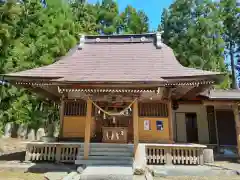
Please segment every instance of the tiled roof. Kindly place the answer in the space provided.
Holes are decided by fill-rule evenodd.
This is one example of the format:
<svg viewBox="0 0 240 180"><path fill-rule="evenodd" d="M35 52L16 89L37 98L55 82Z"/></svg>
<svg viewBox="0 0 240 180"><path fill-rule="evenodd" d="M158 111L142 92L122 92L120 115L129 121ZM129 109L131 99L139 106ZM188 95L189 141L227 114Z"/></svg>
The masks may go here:
<svg viewBox="0 0 240 180"><path fill-rule="evenodd" d="M68 54L55 63L47 66L37 68L19 72L7 74L7 76L11 76L49 78L57 79L59 81L77 81L81 82L92 81L152 81L161 82L169 78L183 78L207 76L213 76L220 73L215 72L205 71L192 68L188 68L184 67L177 61L171 48L164 44L159 48L156 47L156 34L143 34L141 35L126 35L104 36L85 36L85 42L83 48L79 49L78 47L73 48ZM141 37L145 37L144 42Z"/></svg>

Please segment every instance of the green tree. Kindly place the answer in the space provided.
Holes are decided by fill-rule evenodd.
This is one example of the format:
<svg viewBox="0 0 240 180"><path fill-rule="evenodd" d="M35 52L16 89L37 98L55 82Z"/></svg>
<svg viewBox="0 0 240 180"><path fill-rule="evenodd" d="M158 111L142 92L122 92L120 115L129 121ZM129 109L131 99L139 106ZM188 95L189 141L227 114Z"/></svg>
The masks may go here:
<svg viewBox="0 0 240 180"><path fill-rule="evenodd" d="M92 4L84 3L77 1L71 4L71 5L75 20L80 26L80 32L91 34L96 34L97 32L97 27L98 29L97 22L97 6Z"/></svg>
<svg viewBox="0 0 240 180"><path fill-rule="evenodd" d="M122 29L124 33L137 34L145 33L149 31L149 20L147 16L144 12L145 11L138 11L130 5L126 7L124 12L120 15L122 23Z"/></svg>
<svg viewBox="0 0 240 180"><path fill-rule="evenodd" d="M13 7L19 7L20 11L20 15L18 17L18 21L14 23L15 33L11 38L8 47L5 57L5 62L3 66L4 73L24 70L53 63L57 57L65 55L65 53L77 43L78 36L80 27L79 24L74 21L74 17L70 5L62 1L48 0L46 9L45 7L44 9L38 0L26 0L18 5L16 3ZM43 105L43 99L23 89L19 91L14 87L9 87L1 86L0 117L3 122L14 122L19 124L23 123L33 127L43 124L46 119L51 117L52 109L50 105L45 103ZM5 2L1 7L7 6ZM4 22L2 19L0 23Z"/></svg>
<svg viewBox="0 0 240 180"><path fill-rule="evenodd" d="M230 57L231 66L232 88L237 88L236 78L235 63L236 65L235 60L237 53L239 53L240 49L239 50L240 44L240 13L240 9L237 5L236 0L221 0L220 3L221 17L224 27L224 37L223 35L225 42L225 50L226 58Z"/></svg>
<svg viewBox="0 0 240 180"><path fill-rule="evenodd" d="M121 19L119 15L119 11L117 3L113 0L104 0L100 3L99 1L96 5L97 12L97 30L99 34L107 34L105 35L117 34L121 33L122 29L122 24Z"/></svg>
<svg viewBox="0 0 240 180"><path fill-rule="evenodd" d="M224 63L224 45L225 47L223 36L224 31L221 18L219 9L218 4L209 0L202 1L194 0L176 0L170 7L168 10L165 9L162 15L161 25L159 26L159 30L164 30L163 36L164 42L168 45L173 49L176 56L179 61L183 66L190 67L198 68L206 70L219 71L223 72L226 71L226 66ZM228 86L225 83L224 86Z"/></svg>
<svg viewBox="0 0 240 180"><path fill-rule="evenodd" d="M5 69L4 69L6 61L6 58L9 51L12 47L14 38L15 38L16 34L16 29L19 18L19 16L21 12L19 5L17 4L15 0L8 0L5 2L0 2L0 74L5 73Z"/></svg>

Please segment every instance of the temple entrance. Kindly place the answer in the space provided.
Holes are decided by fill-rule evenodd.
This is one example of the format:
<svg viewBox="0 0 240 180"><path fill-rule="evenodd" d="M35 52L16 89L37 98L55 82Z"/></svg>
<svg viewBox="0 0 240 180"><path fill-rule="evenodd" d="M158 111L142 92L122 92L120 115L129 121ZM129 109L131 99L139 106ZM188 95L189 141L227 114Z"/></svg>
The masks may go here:
<svg viewBox="0 0 240 180"><path fill-rule="evenodd" d="M197 118L197 114L195 113L187 113L185 114L186 122L186 128L187 138L187 142L192 143L198 143L198 131Z"/></svg>
<svg viewBox="0 0 240 180"><path fill-rule="evenodd" d="M131 107L128 107L130 103L123 102L119 102L115 103L111 102L100 102L102 103L97 103L94 109L95 125L96 137L98 142L109 143L132 143L133 141L133 120Z"/></svg>
<svg viewBox="0 0 240 180"><path fill-rule="evenodd" d="M229 110L216 110L217 127L218 131L219 145L226 146L226 145L230 146L234 146L237 144L236 131L234 118L234 114L233 111Z"/></svg>

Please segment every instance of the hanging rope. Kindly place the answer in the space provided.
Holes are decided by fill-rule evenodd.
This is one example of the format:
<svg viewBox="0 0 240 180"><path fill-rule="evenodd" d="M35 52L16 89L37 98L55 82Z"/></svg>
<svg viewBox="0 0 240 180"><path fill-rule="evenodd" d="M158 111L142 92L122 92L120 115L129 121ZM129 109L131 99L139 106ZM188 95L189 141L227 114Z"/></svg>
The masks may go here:
<svg viewBox="0 0 240 180"><path fill-rule="evenodd" d="M96 108L97 108L105 114L109 115L110 116L119 116L124 115L125 112L129 110L127 109L130 109L133 104L137 99L136 97L127 107L122 110L123 111L117 112L115 113L106 111L100 107L93 101L88 97L88 98Z"/></svg>

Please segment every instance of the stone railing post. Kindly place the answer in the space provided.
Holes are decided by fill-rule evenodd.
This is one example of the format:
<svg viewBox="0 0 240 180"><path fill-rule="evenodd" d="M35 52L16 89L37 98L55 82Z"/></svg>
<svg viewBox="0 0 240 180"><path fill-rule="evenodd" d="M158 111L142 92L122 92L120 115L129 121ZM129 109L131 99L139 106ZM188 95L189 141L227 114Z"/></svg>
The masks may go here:
<svg viewBox="0 0 240 180"><path fill-rule="evenodd" d="M29 143L28 145L27 143L26 148L25 161L30 161L31 159L31 151L32 147Z"/></svg>
<svg viewBox="0 0 240 180"><path fill-rule="evenodd" d="M56 145L56 155L55 153L56 162L59 163L61 159L61 145Z"/></svg>
<svg viewBox="0 0 240 180"><path fill-rule="evenodd" d="M169 148L164 149L166 150L166 165L172 165L172 161L171 148L167 147Z"/></svg>
<svg viewBox="0 0 240 180"><path fill-rule="evenodd" d="M199 153L200 161L200 165L204 165L204 161L203 154L204 149L203 148L199 148Z"/></svg>

